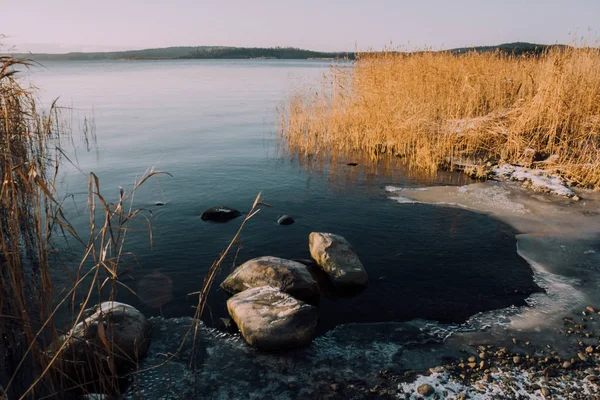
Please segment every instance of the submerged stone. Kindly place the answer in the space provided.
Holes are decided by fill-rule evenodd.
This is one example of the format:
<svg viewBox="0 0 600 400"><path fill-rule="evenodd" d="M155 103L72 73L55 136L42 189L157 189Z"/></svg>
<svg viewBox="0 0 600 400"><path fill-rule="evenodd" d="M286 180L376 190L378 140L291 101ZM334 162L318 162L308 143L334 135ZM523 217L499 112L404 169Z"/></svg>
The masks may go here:
<svg viewBox="0 0 600 400"><path fill-rule="evenodd" d="M237 210L227 206L215 206L204 211L201 215L201 219L205 221L218 222L227 222L240 216L241 216L241 212Z"/></svg>
<svg viewBox="0 0 600 400"><path fill-rule="evenodd" d="M294 223L295 221L293 217L286 215L282 215L284 216L279 217L277 221L278 224L281 225L290 225Z"/></svg>
<svg viewBox="0 0 600 400"><path fill-rule="evenodd" d="M331 281L335 286L340 287L359 286L366 285L368 281L368 276L360 260L350 244L344 237L330 233L312 232L309 237L309 244L311 256L328 275Z"/></svg>
<svg viewBox="0 0 600 400"><path fill-rule="evenodd" d="M260 350L277 350L302 346L311 342L317 322L317 308L294 298L288 294L269 286L262 286L243 291L230 298L227 302L227 308L231 316L237 325L242 335L248 344Z"/></svg>
<svg viewBox="0 0 600 400"><path fill-rule="evenodd" d="M309 300L319 296L319 289L316 282L313 278L305 265L294 261L270 256L266 256L249 260L235 269L233 273L229 275L221 285L223 289L231 293L237 293L254 287L265 286L272 286L297 298L303 300Z"/></svg>

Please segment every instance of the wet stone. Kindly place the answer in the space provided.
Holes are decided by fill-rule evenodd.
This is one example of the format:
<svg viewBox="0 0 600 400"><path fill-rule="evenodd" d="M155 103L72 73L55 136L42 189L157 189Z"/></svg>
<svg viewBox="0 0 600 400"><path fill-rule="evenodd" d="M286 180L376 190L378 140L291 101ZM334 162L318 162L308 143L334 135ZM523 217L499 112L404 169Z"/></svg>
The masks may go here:
<svg viewBox="0 0 600 400"><path fill-rule="evenodd" d="M425 396L430 396L435 393L435 390L431 385L427 384L421 384L417 389L417 391L420 395Z"/></svg>
<svg viewBox="0 0 600 400"><path fill-rule="evenodd" d="M241 212L237 210L227 206L216 206L208 209L203 212L200 217L204 221L214 222L221 223L227 222L240 216L241 216Z"/></svg>

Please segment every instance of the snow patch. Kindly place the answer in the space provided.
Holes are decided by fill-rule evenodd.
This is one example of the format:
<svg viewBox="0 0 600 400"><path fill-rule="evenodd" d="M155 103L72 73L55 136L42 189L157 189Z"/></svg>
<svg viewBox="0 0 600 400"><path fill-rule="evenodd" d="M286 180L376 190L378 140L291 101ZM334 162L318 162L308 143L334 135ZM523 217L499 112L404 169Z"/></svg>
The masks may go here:
<svg viewBox="0 0 600 400"><path fill-rule="evenodd" d="M567 197L573 197L577 194L569 188L565 180L557 175L552 173L547 170L534 169L516 166L508 164L493 167L492 172L496 180L514 180L527 183L535 190L554 194Z"/></svg>

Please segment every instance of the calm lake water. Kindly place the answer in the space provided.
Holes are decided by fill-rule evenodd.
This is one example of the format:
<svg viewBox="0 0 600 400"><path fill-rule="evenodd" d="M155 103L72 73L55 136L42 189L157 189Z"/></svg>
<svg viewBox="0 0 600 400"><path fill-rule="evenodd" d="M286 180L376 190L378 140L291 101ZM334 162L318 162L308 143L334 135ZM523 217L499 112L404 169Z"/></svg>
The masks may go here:
<svg viewBox="0 0 600 400"><path fill-rule="evenodd" d="M48 62L28 75L45 102L60 96L59 103L74 110L64 112L77 132L85 116L95 122L97 149L86 153L84 141L76 135L73 140L80 170L98 174L105 197L116 200L120 185L128 191L150 165L174 175L147 182L137 194L135 205L152 211L153 244L142 220L129 235L126 250L135 253L137 260L124 282L139 293L141 299L122 289L117 298L140 308L145 314L168 318L192 316L196 298L187 294L200 290L207 269L232 238L242 219L223 224L204 223L199 217L203 210L221 203L247 212L259 191L272 208L264 208L243 231L237 264L254 257L272 255L287 258L309 258L308 236L311 231L329 231L345 236L355 247L371 277L368 288L358 296L346 298L331 296L321 300L319 335L343 323L422 320L462 322L477 312L523 304L528 294L536 290L530 267L516 254L514 230L489 216L458 209L418 204L404 205L387 199L385 185L412 186L431 183L408 177L399 166L395 173L382 177L364 173L361 167L346 167L346 176L306 171L287 155L276 153L277 109L292 91L317 87L330 66L326 61L251 61L150 61ZM89 216L85 213L88 177L66 164L61 177L61 190L74 196L66 202L69 217L81 232L87 231ZM230 256L217 280L205 318L208 324L227 313L225 307L226 294L217 287L234 262ZM80 250L73 241L71 249L62 246L66 263L78 261ZM442 173L433 182L451 184L464 183L464 178ZM296 217L295 225L279 226L275 222L282 213Z"/></svg>
<svg viewBox="0 0 600 400"><path fill-rule="evenodd" d="M333 373L338 380L374 380L380 370L427 369L454 351L441 346L451 331L476 331L501 321L520 306L526 306L526 297L540 289L533 280L531 267L518 255L514 228L486 215L454 207L402 203L389 198L386 186L419 187L433 184L460 185L468 183L463 175L442 173L435 177L409 176L401 165L392 165L384 175L380 166L360 166L360 160L346 160L337 169L307 170L288 154L277 152L277 107L295 90L315 91L331 64L322 61L110 61L110 62L49 62L28 72L28 78L47 104L59 96L59 104L69 108L62 111L75 133L83 129L85 119L93 121L92 146L77 134L63 144L79 169L64 161L58 189L64 194L67 216L86 241L90 216L86 212L88 173L92 170L100 179L103 197L115 201L120 187L129 192L134 182L150 167L170 173L148 182L136 193L135 206L144 208L152 226L152 244L145 219L130 225L125 250L136 257L126 257L120 271L131 268L121 281L137 292L137 296L120 287L116 299L135 306L152 319L153 339L149 354L139 367L148 371L139 375L126 398L321 398L312 392L314 384L329 388L322 380ZM249 259L272 254L283 258L310 258L307 235L314 230L343 234L354 245L371 279L363 292L346 298L327 292L319 303L318 335L308 348L277 354L258 353L237 337L209 328L228 315L225 306L227 295L217 286L232 268ZM217 278L204 317L201 340L192 348L189 342L179 354L179 346L190 324L197 298L188 294L199 290L212 263L227 246L241 223L241 218L223 224L204 223L199 216L206 208L222 204L247 212L259 192L272 207L264 208L248 224ZM72 239L69 244L57 240L60 258L54 280L57 291L68 285L83 249ZM282 227L276 223L278 216L288 214L296 218L296 224ZM158 369L152 368L164 361L164 354L178 352L178 358ZM189 370L189 361L196 356L197 370ZM345 166L348 161L359 161L358 167Z"/></svg>

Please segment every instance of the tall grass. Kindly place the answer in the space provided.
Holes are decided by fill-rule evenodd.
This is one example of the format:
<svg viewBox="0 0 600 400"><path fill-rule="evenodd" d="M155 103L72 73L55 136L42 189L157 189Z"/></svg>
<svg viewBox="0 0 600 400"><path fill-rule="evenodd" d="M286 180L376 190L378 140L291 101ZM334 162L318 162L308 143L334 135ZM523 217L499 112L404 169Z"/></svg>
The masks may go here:
<svg viewBox="0 0 600 400"><path fill-rule="evenodd" d="M69 160L61 147L61 140L70 134L55 103L46 114L39 111L34 94L22 86L17 78L18 70L30 67L29 61L0 56L0 177L0 367L0 400L14 399L79 398L83 393L96 392L119 396L123 389L123 378L131 378L144 371L135 368L138 360L132 359L115 346L113 326L109 323L94 337L85 337L87 361L83 362L68 350L68 344L82 338L74 338L75 330L60 328L57 315L68 315L73 327L85 319L94 302L118 300L118 290L134 291L122 280L136 263L135 256L126 250L126 239L130 230L141 227L148 230L152 242L151 213L133 206L136 191L149 180L165 173L149 168L128 192L123 189L113 194L103 193L97 176L89 172L87 211L89 215L89 230L86 234L76 231L67 218L55 184L63 159ZM149 368L158 368L178 357L186 342L192 341L193 353L197 351L198 330L211 286L225 258L236 242L244 226L266 203L260 202L260 194L230 244L212 265L197 296L198 301L193 320L177 352L166 356L163 363ZM65 288L55 288L52 279L62 269L54 255L57 234L74 238L82 255L76 268L64 271L72 276ZM94 133L86 122L82 133L87 144ZM190 367L195 368L192 357Z"/></svg>
<svg viewBox="0 0 600 400"><path fill-rule="evenodd" d="M596 48L555 47L538 57L474 52L458 55L447 52L400 53L392 51L360 54L352 68L336 67L324 78L321 89L313 94L300 93L292 96L282 110L280 131L288 150L302 159L335 159L357 153L375 159L392 155L403 158L415 169L432 172L441 167L447 168L463 162L480 163L500 161L555 170L567 178L583 185L600 187L600 50Z"/></svg>
<svg viewBox="0 0 600 400"><path fill-rule="evenodd" d="M53 106L45 116L38 112L35 100L31 93L21 87L15 78L16 67L29 67L27 62L1 56L0 61L0 264L0 338L3 360L0 375L10 375L10 368L18 363L25 355L24 349L31 343L30 357L25 359L28 363L33 359L42 360L40 350L56 338L56 331L50 322L47 331L37 339L36 329L51 313L51 296L52 290L49 261L51 228L57 212L54 184L58 165L58 148L61 128L56 119L57 109ZM30 367L20 376L13 378L9 388L0 388L0 393L10 398L24 389L32 376Z"/></svg>

